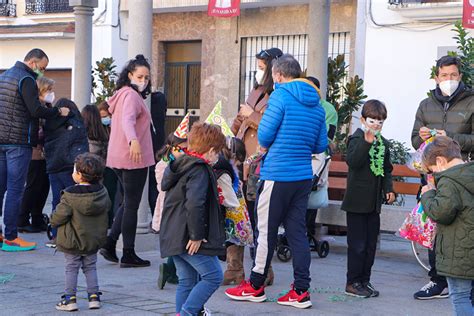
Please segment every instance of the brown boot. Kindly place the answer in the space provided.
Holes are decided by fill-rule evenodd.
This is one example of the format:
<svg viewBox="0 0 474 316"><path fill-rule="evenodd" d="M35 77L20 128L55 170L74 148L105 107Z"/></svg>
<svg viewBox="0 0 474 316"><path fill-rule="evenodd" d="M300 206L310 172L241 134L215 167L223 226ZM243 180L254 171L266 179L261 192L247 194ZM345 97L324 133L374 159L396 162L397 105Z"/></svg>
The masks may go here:
<svg viewBox="0 0 474 316"><path fill-rule="evenodd" d="M268 270L267 276L264 283L264 286L271 286L273 284L274 280L274 274L271 263Z"/></svg>
<svg viewBox="0 0 474 316"><path fill-rule="evenodd" d="M226 255L227 268L224 274L224 279L222 285L239 284L245 279L245 273L243 268L244 248L243 246L232 245L227 248L227 257Z"/></svg>

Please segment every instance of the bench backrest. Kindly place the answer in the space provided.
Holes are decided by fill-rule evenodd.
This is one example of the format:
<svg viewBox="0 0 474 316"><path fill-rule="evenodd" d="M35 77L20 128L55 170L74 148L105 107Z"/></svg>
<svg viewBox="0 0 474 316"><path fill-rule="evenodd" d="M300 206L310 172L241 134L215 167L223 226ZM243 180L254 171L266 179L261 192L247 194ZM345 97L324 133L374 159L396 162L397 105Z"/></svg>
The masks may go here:
<svg viewBox="0 0 474 316"><path fill-rule="evenodd" d="M417 195L420 187L419 181L416 183L412 183L399 181L394 177L415 178L420 178L420 174L417 172L410 169L404 165L399 165L395 164L392 173L393 178L394 176L393 184L395 193L400 194L413 195ZM348 167L345 161L331 161L329 169L329 188L341 190L345 190L347 186L347 181Z"/></svg>

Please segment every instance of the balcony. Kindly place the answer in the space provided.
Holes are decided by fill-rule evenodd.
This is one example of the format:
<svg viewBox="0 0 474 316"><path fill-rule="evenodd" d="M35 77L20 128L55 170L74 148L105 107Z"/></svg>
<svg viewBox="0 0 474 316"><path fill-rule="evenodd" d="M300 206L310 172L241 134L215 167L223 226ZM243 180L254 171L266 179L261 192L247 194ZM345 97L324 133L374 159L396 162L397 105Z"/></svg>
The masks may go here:
<svg viewBox="0 0 474 316"><path fill-rule="evenodd" d="M0 3L0 17L16 17L16 4L6 3Z"/></svg>
<svg viewBox="0 0 474 316"><path fill-rule="evenodd" d="M69 6L69 0L25 0L26 4L25 13L28 15L49 14L54 13L52 14L63 13L68 13L73 12L73 7Z"/></svg>
<svg viewBox="0 0 474 316"><path fill-rule="evenodd" d="M462 0L443 0L445 1L437 0L388 0L390 10L397 11L402 16L417 21L429 21L444 22L442 21L451 22L460 19L462 16L463 4Z"/></svg>

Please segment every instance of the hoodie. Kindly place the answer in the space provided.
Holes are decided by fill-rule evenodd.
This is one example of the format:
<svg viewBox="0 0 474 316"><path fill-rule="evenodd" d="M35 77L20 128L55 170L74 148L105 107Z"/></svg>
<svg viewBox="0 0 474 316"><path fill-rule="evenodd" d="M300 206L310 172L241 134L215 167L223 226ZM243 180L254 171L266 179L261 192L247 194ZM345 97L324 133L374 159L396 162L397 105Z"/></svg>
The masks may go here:
<svg viewBox="0 0 474 316"><path fill-rule="evenodd" d="M155 164L150 128L151 124L151 115L144 102L142 96L131 87L125 86L117 91L108 101L109 107L109 111L112 115L111 130L107 155L107 167L121 169L139 169L148 167ZM132 162L130 158L130 149L129 145L132 140L138 140L141 147L142 161L139 163Z"/></svg>
<svg viewBox="0 0 474 316"><path fill-rule="evenodd" d="M82 255L87 255L96 253L101 246L105 245L108 225L108 213L111 203L106 189L99 183L94 185L75 185L66 189L61 196L61 200L51 218L51 225L58 228L56 241L58 250L71 254Z"/></svg>
<svg viewBox="0 0 474 316"><path fill-rule="evenodd" d="M261 169L261 179L266 180L286 182L309 180L313 178L311 162L311 155L321 153L326 150L328 145L325 121L325 112L320 103L320 97L317 88L309 81L302 79L297 79L283 84L276 84L274 92L270 96L267 109L264 114L258 129L258 139L260 146L267 148L268 152Z"/></svg>
<svg viewBox="0 0 474 316"><path fill-rule="evenodd" d="M438 274L450 277L474 280L474 167L474 162L470 162L452 167L444 171L434 175L437 190L431 190L422 195L421 200L425 213L437 223L436 252L436 267Z"/></svg>
<svg viewBox="0 0 474 316"><path fill-rule="evenodd" d="M206 240L201 246L197 253L202 255L217 256L225 254L225 246L224 213L220 210L218 195L216 177L210 166L201 159L185 155L172 162L165 170L161 184L162 191L166 191L160 229L160 250L162 258L186 253L186 246L189 240Z"/></svg>

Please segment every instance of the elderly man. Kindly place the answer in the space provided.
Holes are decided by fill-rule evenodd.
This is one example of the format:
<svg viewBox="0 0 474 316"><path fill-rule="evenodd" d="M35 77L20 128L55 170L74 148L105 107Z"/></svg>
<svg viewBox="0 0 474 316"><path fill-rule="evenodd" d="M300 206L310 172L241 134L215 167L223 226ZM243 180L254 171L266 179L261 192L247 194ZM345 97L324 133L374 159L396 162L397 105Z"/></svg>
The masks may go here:
<svg viewBox="0 0 474 316"><path fill-rule="evenodd" d="M437 61L436 68L436 75L435 80L437 85L435 89L431 91L431 95L420 103L416 116L411 138L413 147L417 150L424 141L434 135L450 136L460 144L463 158L465 160L471 159L472 152L474 151L474 90L467 86L462 82L461 63L458 58L450 56L444 56ZM419 291L414 294L415 299L425 300L437 298L449 298L448 285L445 277L437 274L435 263L436 261L434 249L429 251L429 259L431 268L429 275L431 279L429 283L422 287Z"/></svg>
<svg viewBox="0 0 474 316"><path fill-rule="evenodd" d="M32 155L32 147L36 146L38 130L38 118L52 118L59 115L66 116L70 113L67 108L47 108L41 104L38 98L38 91L36 80L38 76L42 76L49 62L47 55L41 49L33 49L25 57L23 62L18 61L14 66L0 75L0 210L3 204L3 199L6 191L5 207L3 215L5 239L0 234L0 242L2 251L22 251L31 250L36 247L36 243L26 241L18 237L17 220L29 165Z"/></svg>
<svg viewBox="0 0 474 316"><path fill-rule="evenodd" d="M325 118L325 112L320 103L319 89L311 82L305 79L298 79L301 75L300 65L292 55L283 55L273 61L272 76L275 83L275 91L271 94L266 111L260 123L258 131L258 141L266 155L261 170L262 183L257 200L257 245L255 263L249 281L243 281L238 287L226 289L226 295L235 300L243 300L255 302L265 301L264 283L277 241L278 227L283 223L293 257L294 285L287 294L278 299L278 304L302 308L308 308L312 306L308 290L310 286L310 250L306 234L305 217L313 176L310 155L322 153L328 146Z"/></svg>

